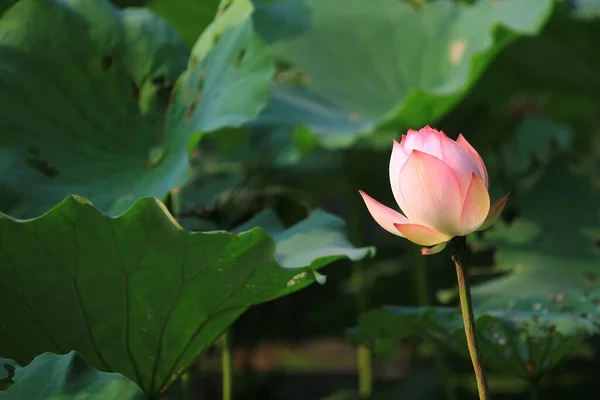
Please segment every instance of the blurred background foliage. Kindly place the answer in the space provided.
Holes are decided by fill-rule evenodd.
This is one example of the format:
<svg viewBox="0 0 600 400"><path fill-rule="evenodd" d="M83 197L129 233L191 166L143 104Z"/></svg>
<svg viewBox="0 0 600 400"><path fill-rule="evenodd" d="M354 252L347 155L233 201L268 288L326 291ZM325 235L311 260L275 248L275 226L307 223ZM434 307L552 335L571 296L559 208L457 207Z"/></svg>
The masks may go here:
<svg viewBox="0 0 600 400"><path fill-rule="evenodd" d="M358 400L355 345L373 349L373 399L475 399L474 383L455 306L455 277L448 250L434 257L420 257L417 247L384 232L372 221L357 192L360 188L386 204L393 204L387 172L392 137L398 139L406 129L432 125L455 139L462 132L487 161L493 200L511 191L511 197L502 219L488 231L470 236L469 269L475 286L473 292L494 399L593 399L599 391L600 343L597 338L600 277L600 54L596 48L600 35L600 8L595 0L379 0L375 1L255 0L251 26L242 35L273 60L273 75L258 77L247 70L253 85L269 88L253 99L257 115L248 122L205 127L211 109L196 111L196 130L204 132L189 150L192 176L181 190L181 210L175 217L189 230L232 230L266 208L272 208L287 227L319 207L344 218L355 246L375 245L377 256L354 265L344 259L324 268L327 284L310 286L299 293L251 308L232 327L235 398L270 400ZM146 7L170 23L194 57L209 64L197 39L215 18L214 32L233 7L228 0L113 0L119 7ZM211 350L190 370L194 398L219 399L221 387L218 350ZM239 71L218 63L220 52L212 51L215 93L224 75L236 77ZM244 82L223 101L245 103ZM202 87L194 65L188 65L186 85ZM222 36L210 46L222 46L223 55L243 37L233 37L228 48ZM163 398L181 398L180 387L175 385Z"/></svg>

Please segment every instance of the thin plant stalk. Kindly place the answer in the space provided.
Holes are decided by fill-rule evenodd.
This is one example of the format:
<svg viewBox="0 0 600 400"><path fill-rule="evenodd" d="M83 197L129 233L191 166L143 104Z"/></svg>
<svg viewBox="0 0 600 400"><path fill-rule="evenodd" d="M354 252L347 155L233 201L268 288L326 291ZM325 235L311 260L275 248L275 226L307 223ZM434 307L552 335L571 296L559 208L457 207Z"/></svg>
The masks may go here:
<svg viewBox="0 0 600 400"><path fill-rule="evenodd" d="M222 381L222 400L232 400L233 384L233 367L231 346L230 337L230 332L226 331L221 337L220 341L221 357Z"/></svg>
<svg viewBox="0 0 600 400"><path fill-rule="evenodd" d="M456 268L461 309L469 353L474 368L479 396L480 400L489 400L489 391L480 356L477 340L474 315L471 296L470 289L465 271L465 266L461 256L461 252L466 249L466 237L456 237L452 240L454 247L454 253L452 257Z"/></svg>
<svg viewBox="0 0 600 400"><path fill-rule="evenodd" d="M539 394L540 378L536 378L532 380L531 381L531 389L529 399L532 400L538 400L539 398Z"/></svg>
<svg viewBox="0 0 600 400"><path fill-rule="evenodd" d="M359 390L359 394L361 398L370 398L372 394L373 381L372 366L372 356L371 351L366 345L360 345L357 349L357 365L359 376L359 380L358 384ZM352 278L358 290L357 297L357 312L358 316L366 312L367 306L367 291L364 274L364 266L362 262L358 260L353 267L353 276Z"/></svg>
<svg viewBox="0 0 600 400"><path fill-rule="evenodd" d="M356 162L356 158L361 156L360 152L351 151L346 152L347 189L348 193L347 197L348 201L348 217L347 221L349 234L352 241L355 245L361 245L365 243L364 226L365 208L356 189L356 166L360 164ZM371 349L364 345L358 345L357 352L358 386L359 396L364 399L368 399L372 396L373 388L373 359ZM363 261L353 263L351 280L356 291L356 308L358 317L367 311L368 307L368 291L365 273L365 265Z"/></svg>
<svg viewBox="0 0 600 400"><path fill-rule="evenodd" d="M189 372L185 371L187 372L182 373L180 377L181 388L182 392L182 399L185 400L192 400L193 398L192 391L190 383L190 376Z"/></svg>
<svg viewBox="0 0 600 400"><path fill-rule="evenodd" d="M413 260L411 260L412 268L413 285L416 289L416 302L418 306L426 306L430 305L430 290L427 272L427 259L418 252L414 252ZM432 341L435 351L435 361L437 372L441 378L446 400L456 400L456 395L451 378L451 372L448 366L444 349L438 344Z"/></svg>

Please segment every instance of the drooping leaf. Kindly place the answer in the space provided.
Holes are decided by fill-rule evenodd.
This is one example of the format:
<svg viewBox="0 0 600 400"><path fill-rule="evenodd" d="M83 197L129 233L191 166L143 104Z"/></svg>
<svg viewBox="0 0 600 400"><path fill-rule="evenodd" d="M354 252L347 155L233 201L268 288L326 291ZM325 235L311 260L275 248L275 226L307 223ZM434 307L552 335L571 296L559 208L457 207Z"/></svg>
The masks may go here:
<svg viewBox="0 0 600 400"><path fill-rule="evenodd" d="M76 400L141 400L146 398L138 386L128 379L116 373L101 372L91 367L75 351L64 355L45 353L36 357L27 365L22 367L18 366L15 370L14 383L6 392L0 392L0 399L9 400L61 400L65 399Z"/></svg>
<svg viewBox="0 0 600 400"><path fill-rule="evenodd" d="M219 14L194 45L188 67L175 86L166 123L177 131L184 130L190 134L213 131L226 126L240 126L259 114L268 101L274 69L273 58L267 46L254 30L251 16L254 10L250 0L237 0Z"/></svg>
<svg viewBox="0 0 600 400"><path fill-rule="evenodd" d="M163 115L166 110L171 85L186 66L188 54L177 35L164 21L147 11L139 9L120 11L105 0L20 0L0 17L0 56L3 60L0 78L0 210L17 217L35 217L47 211L69 194L74 193L90 198L100 209L117 214L127 209L138 197L149 196L163 197L170 188L183 183L187 175L186 134L165 130Z"/></svg>
<svg viewBox="0 0 600 400"><path fill-rule="evenodd" d="M504 309L489 310L476 315L476 325L480 350L484 365L497 371L512 374L526 379L543 375L554 367L577 345L585 338L598 333L600 329L597 306L600 299L600 291L583 299L577 296L531 297L512 302ZM360 343L371 344L382 356L396 354L399 339L408 336L428 337L442 346L468 357L468 351L461 314L458 310L453 308L419 307L415 308L390 306L369 311L360 318L358 327L348 332L349 338L356 344Z"/></svg>
<svg viewBox="0 0 600 400"><path fill-rule="evenodd" d="M22 365L44 352L64 353L75 349L96 369L119 373L135 382L150 396L165 387L183 371L234 321L249 307L299 290L315 280L314 270L340 258L360 259L372 253L370 248L354 249L340 231L343 221L319 211L289 230L276 234L275 241L265 230L258 228L239 234L221 232L189 233L180 228L161 203L154 199L141 199L117 219L106 215L81 198L69 197L48 213L36 219L20 221L0 215L0 312L3 328L0 332L0 356L16 360Z"/></svg>
<svg viewBox="0 0 600 400"><path fill-rule="evenodd" d="M256 2L257 10L253 16L256 28L271 47L279 66L269 105L253 123L259 125L304 124L318 132L323 143L342 145L352 141L351 133L371 131L385 122L413 127L430 123L456 104L498 51L518 36L537 33L552 9L552 0L511 0L499 2L481 1L469 7L448 1L425 2L422 8L417 10L404 2L393 0L379 0L374 3L360 0L340 1L300 0L285 0L273 3Z"/></svg>

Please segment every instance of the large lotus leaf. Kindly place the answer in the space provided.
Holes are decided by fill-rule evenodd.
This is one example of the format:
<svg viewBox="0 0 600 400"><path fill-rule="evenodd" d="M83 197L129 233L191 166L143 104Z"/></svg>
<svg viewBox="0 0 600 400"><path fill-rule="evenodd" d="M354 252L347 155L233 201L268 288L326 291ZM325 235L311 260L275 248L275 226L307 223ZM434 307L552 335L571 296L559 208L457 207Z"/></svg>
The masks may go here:
<svg viewBox="0 0 600 400"><path fill-rule="evenodd" d="M43 352L65 353L72 350L78 351L90 365L99 370L117 372L137 383L149 395L156 394L188 367L232 323L249 307L296 291L312 283L317 275L314 270L340 258L361 259L372 252L370 248L355 249L343 238L343 221L320 211L290 229L276 234L275 241L264 229L256 228L240 234L221 232L189 233L180 227L157 200L148 198L139 200L128 211L116 218L104 214L79 197L69 197L48 213L36 219L21 221L0 215L0 356L25 364Z"/></svg>
<svg viewBox="0 0 600 400"><path fill-rule="evenodd" d="M101 372L91 367L75 351L64 355L59 355L48 353L37 356L29 365L15 368L14 383L6 392L0 392L0 399L9 400L61 400L65 399L76 400L141 400L146 398L141 390L131 381L116 373ZM4 363L0 358L0 366Z"/></svg>
<svg viewBox="0 0 600 400"><path fill-rule="evenodd" d="M188 54L177 35L161 19L144 10L118 10L104 0L20 0L0 17L0 55L3 61L0 70L0 172L0 210L17 217L29 217L41 215L69 194L75 193L92 199L99 208L112 213L124 212L139 196L163 196L171 187L181 184L187 176L188 165L185 151L187 136L164 129L163 118L169 96L168 84L176 79L185 67Z"/></svg>
<svg viewBox="0 0 600 400"><path fill-rule="evenodd" d="M501 271L510 271L507 275L490 280L473 288L473 296L477 307L482 310L504 307L513 299L527 295L550 295L560 293L582 293L600 287L600 250L597 244L600 237L600 204L598 192L591 175L582 170L577 170L562 157L554 161L547 169L541 178L516 205L520 215L509 223L500 220L489 229L480 241L474 236L469 238L476 249L485 248L495 249L495 267Z"/></svg>
<svg viewBox="0 0 600 400"><path fill-rule="evenodd" d="M273 58L267 46L254 30L251 16L254 10L250 0L236 0L230 6L228 1L222 3L221 10L213 22L206 29L194 45L187 70L182 74L173 91L167 120L167 124L177 131L183 130L189 134L212 131L228 126L240 126L256 116L266 105L269 97L274 67Z"/></svg>
<svg viewBox="0 0 600 400"><path fill-rule="evenodd" d="M0 54L3 58L0 103L4 112L0 129L0 202L0 210L17 217L32 217L42 214L71 193L89 198L101 209L111 214L123 212L137 199L145 196L162 197L172 188L182 184L188 176L187 147L192 133L239 125L254 117L266 103L273 67L267 47L253 31L250 18L251 6L248 2L229 24L221 24L221 40L205 49L202 59L192 57L186 71L174 87L174 82L185 68L189 54L175 32L161 19L145 10L117 10L105 0L21 0L0 17Z"/></svg>
<svg viewBox="0 0 600 400"><path fill-rule="evenodd" d="M543 297L532 297L511 303L506 309L487 311L476 315L476 326L484 365L499 371L527 378L543 375L553 368L577 345L586 337L598 333L600 321L597 314L597 304L600 299L600 294L596 293L583 299L579 297L559 296L551 298ZM442 346L468 357L468 353L461 313L454 308L424 307L411 308L407 307L385 307L367 312L360 318L358 327L348 332L348 336L355 344L362 343L372 345L383 356L396 354L398 340L407 336L415 335L428 337Z"/></svg>
<svg viewBox="0 0 600 400"><path fill-rule="evenodd" d="M552 0L529 0L481 1L471 6L465 6L449 1L426 2L419 11L404 2L395 0L380 0L368 2L361 0L326 1L316 0L284 0L272 3L256 2L256 11L253 17L256 29L270 45L279 67L270 103L254 123L261 125L304 124L318 132L327 144L341 143L342 137L336 134L370 131L385 122L415 127L434 121L456 103L481 73L495 54L517 36L537 33L552 9Z"/></svg>

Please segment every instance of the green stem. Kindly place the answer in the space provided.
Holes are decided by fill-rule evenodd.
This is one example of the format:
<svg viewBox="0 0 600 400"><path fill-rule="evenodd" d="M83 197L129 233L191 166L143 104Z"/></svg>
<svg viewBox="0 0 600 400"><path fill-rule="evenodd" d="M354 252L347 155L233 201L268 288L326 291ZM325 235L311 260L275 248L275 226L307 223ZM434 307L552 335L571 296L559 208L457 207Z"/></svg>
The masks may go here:
<svg viewBox="0 0 600 400"><path fill-rule="evenodd" d="M230 332L228 331L222 335L221 340L221 357L222 363L221 367L222 371L222 400L232 400L232 395L233 384L232 373L233 365L232 358L230 336Z"/></svg>
<svg viewBox="0 0 600 400"><path fill-rule="evenodd" d="M538 378L534 378L536 379L531 380L531 389L530 393L529 400L538 400L539 398L539 391L540 379Z"/></svg>
<svg viewBox="0 0 600 400"><path fill-rule="evenodd" d="M372 366L372 356L371 351L366 345L359 345L357 351L357 365L359 377L359 394L361 398L370 398L372 394L373 381ZM357 303L357 311L358 317L367 311L368 303L368 296L364 271L364 264L361 260L353 264L352 281L357 289L356 299Z"/></svg>
<svg viewBox="0 0 600 400"><path fill-rule="evenodd" d="M190 383L190 376L189 372L184 372L180 377L181 388L182 392L182 399L185 400L191 400L193 399L193 395L192 390Z"/></svg>
<svg viewBox="0 0 600 400"><path fill-rule="evenodd" d="M346 182L348 205L348 217L347 221L349 234L352 241L355 245L364 245L365 239L363 221L365 220L366 212L366 208L363 203L358 192L357 178L357 168L360 164L359 160L361 156L361 152L348 151L345 156L347 177ZM358 386L359 396L364 399L371 398L373 390L373 377L372 354L370 348L364 345L359 345L357 349ZM367 311L368 307L368 290L365 275L365 265L363 261L358 261L353 264L351 281L356 289L356 308L358 317Z"/></svg>
<svg viewBox="0 0 600 400"><path fill-rule="evenodd" d="M469 353L474 368L479 396L480 400L489 400L489 392L486 378L483 369L480 357L475 330L475 322L469 285L467 279L463 262L460 255L461 250L466 248L466 237L455 237L452 241L454 245L454 253L452 257L456 268L461 309Z"/></svg>
<svg viewBox="0 0 600 400"><path fill-rule="evenodd" d="M426 257L422 256L419 252L414 252L412 264L413 269L412 273L414 282L414 286L416 289L416 301L418 306L426 306L430 305L430 290L428 281ZM456 400L456 395L451 377L451 372L447 365L446 356L443 348L436 343L432 341L435 351L435 361L437 373L441 378L446 400Z"/></svg>

